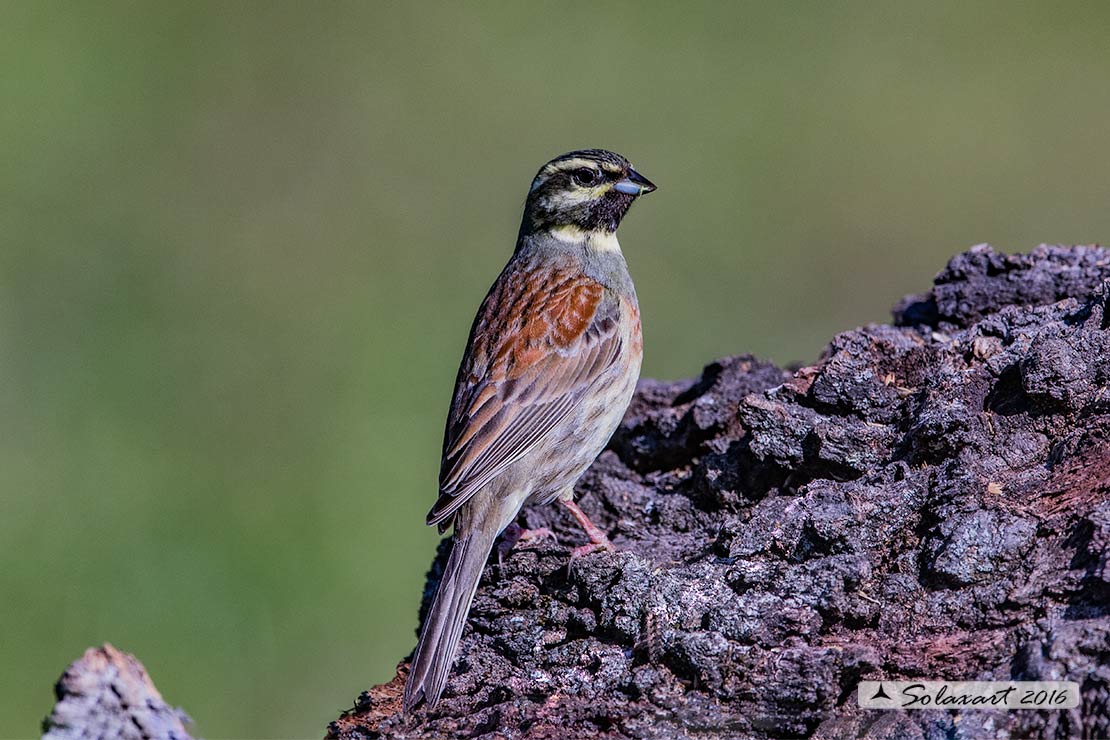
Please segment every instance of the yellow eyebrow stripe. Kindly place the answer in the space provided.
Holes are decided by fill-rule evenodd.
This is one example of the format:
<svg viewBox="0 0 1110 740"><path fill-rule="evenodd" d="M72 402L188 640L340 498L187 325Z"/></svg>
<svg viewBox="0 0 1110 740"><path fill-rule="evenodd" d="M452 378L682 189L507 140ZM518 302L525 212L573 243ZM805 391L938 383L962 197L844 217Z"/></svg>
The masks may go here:
<svg viewBox="0 0 1110 740"><path fill-rule="evenodd" d="M552 173L560 171L567 171L582 168L595 168L599 165L595 161L582 158L577 158L569 160L563 160L549 165L549 168Z"/></svg>
<svg viewBox="0 0 1110 740"><path fill-rule="evenodd" d="M599 168L610 173L617 173L621 170L610 162L597 162L599 161L583 158L576 158L568 160L562 160L548 165L545 171L549 174L583 168Z"/></svg>

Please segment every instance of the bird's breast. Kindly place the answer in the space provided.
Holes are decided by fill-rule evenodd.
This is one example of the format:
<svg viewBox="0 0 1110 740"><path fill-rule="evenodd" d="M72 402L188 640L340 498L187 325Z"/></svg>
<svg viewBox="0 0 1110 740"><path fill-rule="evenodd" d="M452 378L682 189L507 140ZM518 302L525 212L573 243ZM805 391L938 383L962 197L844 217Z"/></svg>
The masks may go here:
<svg viewBox="0 0 1110 740"><path fill-rule="evenodd" d="M638 358L642 357L643 348L641 319L639 309L635 297L621 296L620 300L622 320L625 341L631 353ZM639 360L637 360L635 371L637 378L639 371Z"/></svg>

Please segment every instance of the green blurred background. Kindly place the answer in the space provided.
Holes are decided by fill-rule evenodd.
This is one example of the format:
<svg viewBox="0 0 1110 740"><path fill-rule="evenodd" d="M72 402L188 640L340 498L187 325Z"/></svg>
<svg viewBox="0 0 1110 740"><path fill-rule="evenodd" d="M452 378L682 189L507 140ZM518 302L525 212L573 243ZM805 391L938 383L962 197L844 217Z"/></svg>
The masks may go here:
<svg viewBox="0 0 1110 740"><path fill-rule="evenodd" d="M1042 241L1095 242L1109 231L1110 3L688 3L476 4L4 3L0 11L0 736L30 736L51 704L50 684L89 645L109 641L140 656L169 700L187 708L205 738L315 736L362 689L387 679L411 645L423 578L437 539L422 520L434 497L442 419L473 311L510 252L526 187L539 164L564 150L599 145L627 154L661 189L634 208L621 233L643 306L647 376L690 377L715 356L748 351L782 362L814 360L833 332L885 317L901 294L924 289L949 255L979 241L1023 251Z"/></svg>

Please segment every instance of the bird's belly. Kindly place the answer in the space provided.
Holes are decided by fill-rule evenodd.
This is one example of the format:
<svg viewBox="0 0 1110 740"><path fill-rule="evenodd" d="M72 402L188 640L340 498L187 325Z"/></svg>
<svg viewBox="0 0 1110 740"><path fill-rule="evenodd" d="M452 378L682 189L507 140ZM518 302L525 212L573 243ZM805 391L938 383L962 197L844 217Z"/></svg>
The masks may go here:
<svg viewBox="0 0 1110 740"><path fill-rule="evenodd" d="M635 373L623 373L602 386L601 390L583 401L577 412L552 432L541 448L521 462L532 489L529 502L550 502L561 492L575 483L603 450L622 420L635 388L639 368Z"/></svg>

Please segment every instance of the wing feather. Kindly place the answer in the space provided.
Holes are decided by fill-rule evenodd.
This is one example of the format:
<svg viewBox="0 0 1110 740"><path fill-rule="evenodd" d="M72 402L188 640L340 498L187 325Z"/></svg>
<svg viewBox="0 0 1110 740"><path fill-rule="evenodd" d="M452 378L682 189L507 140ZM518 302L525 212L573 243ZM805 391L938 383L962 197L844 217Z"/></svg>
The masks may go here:
<svg viewBox="0 0 1110 740"><path fill-rule="evenodd" d="M428 517L428 523L446 527L455 511L470 497L528 452L565 419L620 355L619 301L599 283L577 272L538 266L515 266L511 263L487 296L476 319L460 371L446 427L440 477L440 496Z"/></svg>

